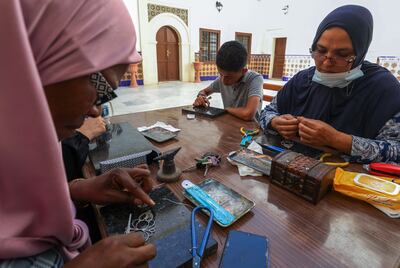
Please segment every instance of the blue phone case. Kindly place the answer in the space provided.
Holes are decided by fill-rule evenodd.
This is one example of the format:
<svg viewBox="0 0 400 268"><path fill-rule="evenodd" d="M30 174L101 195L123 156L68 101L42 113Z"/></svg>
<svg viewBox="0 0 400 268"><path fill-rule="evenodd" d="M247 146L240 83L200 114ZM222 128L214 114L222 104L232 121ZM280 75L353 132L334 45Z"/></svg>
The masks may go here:
<svg viewBox="0 0 400 268"><path fill-rule="evenodd" d="M250 233L233 230L231 230L228 235L225 245L223 253L219 266L219 268L238 268L249 267L266 268L270 266L269 257L269 242L266 237Z"/></svg>

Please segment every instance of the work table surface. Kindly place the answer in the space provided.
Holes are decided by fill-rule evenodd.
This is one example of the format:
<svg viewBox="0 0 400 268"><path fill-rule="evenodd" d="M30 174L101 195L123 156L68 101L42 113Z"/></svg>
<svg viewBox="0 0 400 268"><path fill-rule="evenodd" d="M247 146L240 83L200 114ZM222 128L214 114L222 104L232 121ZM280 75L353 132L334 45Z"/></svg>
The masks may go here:
<svg viewBox="0 0 400 268"><path fill-rule="evenodd" d="M151 125L160 120L181 130L177 138L163 143L153 143L161 152L181 146L182 148L176 157L176 165L182 169L192 166L195 158L209 151L216 152L223 155L223 161L220 167L210 169L206 178L214 178L255 202L255 207L248 213L227 229L214 224L212 233L218 244L218 253L204 259L201 267L218 267L229 229L250 232L268 237L269 241L271 267L398 267L400 263L400 220L391 219L367 203L348 197L336 192L329 192L316 206L271 183L267 177L240 177L236 167L228 163L226 159L227 154L240 148L239 143L241 138L240 127L257 128L255 123L242 121L228 114L212 119L198 116L193 120L188 120L179 107L112 117L112 123L129 122L135 127ZM204 179L202 170L183 174L183 178L199 184ZM182 188L178 182L167 185L181 201L187 202L182 195ZM156 173L156 167L151 167L153 177ZM207 217L202 217L203 223Z"/></svg>

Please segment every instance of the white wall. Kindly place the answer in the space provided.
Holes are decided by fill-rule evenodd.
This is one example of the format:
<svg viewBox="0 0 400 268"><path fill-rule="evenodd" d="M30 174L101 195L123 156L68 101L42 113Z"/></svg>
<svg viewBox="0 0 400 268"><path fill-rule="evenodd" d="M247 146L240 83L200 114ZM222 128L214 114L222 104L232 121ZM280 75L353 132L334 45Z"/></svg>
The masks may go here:
<svg viewBox="0 0 400 268"><path fill-rule="evenodd" d="M317 28L323 18L336 7L346 4L357 4L365 6L372 12L374 19L374 37L367 58L374 62L378 55L389 55L400 56L400 36L398 28L398 21L400 6L400 0L387 0L383 1L371 0L348 1L342 0L325 0L321 1L307 0L219 0L225 5L219 14L215 7L215 0L152 0L151 3L189 9L189 33L191 54L199 51L199 28L205 28L221 30L221 43L235 39L235 31L252 33L252 54L273 53L273 37L287 37L286 54L307 54ZM138 24L148 22L139 19L139 13L146 10L138 11L138 1L140 1L142 7L147 6L147 0L124 0L133 18L139 36L137 48L141 50L142 45L140 41L140 28L144 29L143 25ZM288 14L284 15L282 9L286 4L290 5ZM147 14L140 14L147 18Z"/></svg>
<svg viewBox="0 0 400 268"><path fill-rule="evenodd" d="M137 42L136 47L138 51L141 51L140 36L140 27L139 20L138 1L140 0L123 0L123 1L127 7L128 10L131 16L135 27L137 38Z"/></svg>
<svg viewBox="0 0 400 268"><path fill-rule="evenodd" d="M301 1L291 0L287 2L290 7L288 15L286 15L289 22L287 25L288 40L287 45L287 54L305 54L310 46L317 28L322 19L331 11L337 7L347 4L356 4L364 6L370 10L374 19L374 37L367 55L367 59L375 62L377 57L381 55L387 55L400 56L400 37L398 28L398 22L400 6L400 1L396 0L386 0L384 1L370 0L346 1L342 0L326 0L322 1L304 0Z"/></svg>

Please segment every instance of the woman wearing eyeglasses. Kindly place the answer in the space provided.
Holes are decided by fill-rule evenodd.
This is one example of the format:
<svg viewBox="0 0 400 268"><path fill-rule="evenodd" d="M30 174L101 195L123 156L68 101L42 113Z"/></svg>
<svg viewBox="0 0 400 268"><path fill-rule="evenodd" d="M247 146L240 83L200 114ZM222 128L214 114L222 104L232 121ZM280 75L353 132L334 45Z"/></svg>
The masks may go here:
<svg viewBox="0 0 400 268"><path fill-rule="evenodd" d="M392 74L384 68L364 60L372 39L373 27L373 19L371 13L364 7L353 5L346 5L336 9L326 16L317 29L310 51L316 66L299 72L288 82L267 107L262 112L260 118L260 124L264 131L271 129L276 131L287 139L299 138L302 143L317 146L327 146L342 152L355 162L370 162L374 161L393 162L400 162L400 84Z"/></svg>

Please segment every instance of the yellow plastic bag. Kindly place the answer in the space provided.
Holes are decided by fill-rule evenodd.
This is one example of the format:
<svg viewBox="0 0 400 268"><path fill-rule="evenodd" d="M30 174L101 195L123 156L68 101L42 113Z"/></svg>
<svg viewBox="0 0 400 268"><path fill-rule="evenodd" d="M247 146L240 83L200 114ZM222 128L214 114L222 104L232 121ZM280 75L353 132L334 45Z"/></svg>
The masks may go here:
<svg viewBox="0 0 400 268"><path fill-rule="evenodd" d="M371 204L376 206L385 207L400 212L400 194L395 195L391 195L372 190L365 187L359 186L355 184L354 179L359 173L345 171L337 167L334 180L334 190L346 195L359 199L363 200ZM391 182L391 178L379 177L380 178Z"/></svg>

